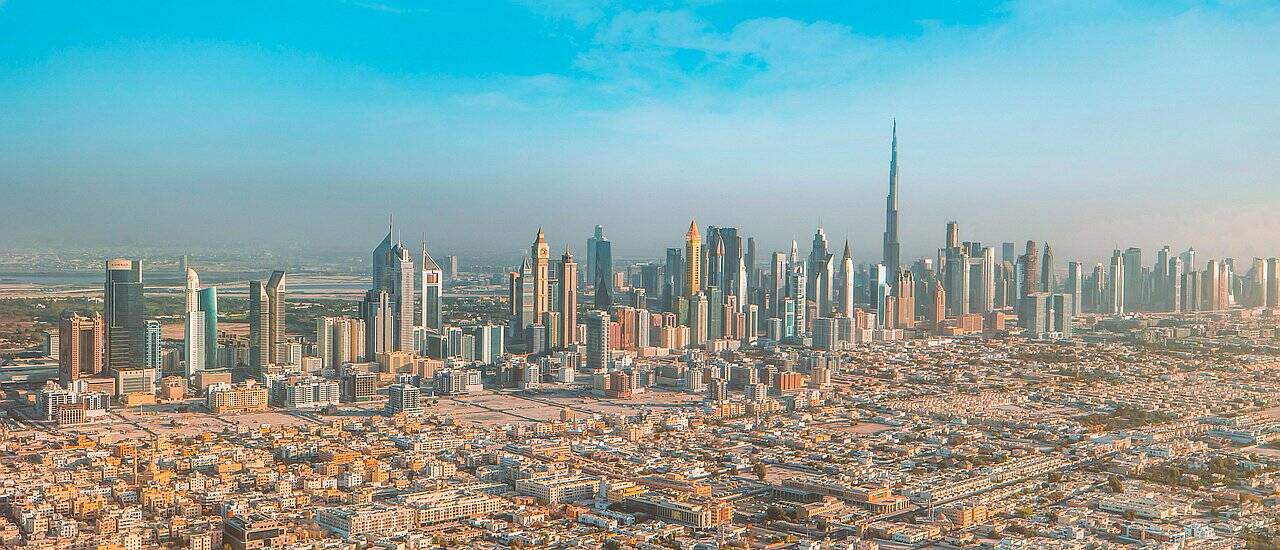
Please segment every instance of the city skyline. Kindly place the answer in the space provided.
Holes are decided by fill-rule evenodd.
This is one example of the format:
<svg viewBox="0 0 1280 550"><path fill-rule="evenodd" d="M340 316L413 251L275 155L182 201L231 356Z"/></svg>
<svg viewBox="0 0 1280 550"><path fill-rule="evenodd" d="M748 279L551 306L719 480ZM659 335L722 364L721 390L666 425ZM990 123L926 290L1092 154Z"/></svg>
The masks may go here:
<svg viewBox="0 0 1280 550"><path fill-rule="evenodd" d="M177 8L162 20L132 11L146 6L101 6L75 11L56 4L11 0L0 5L0 29L18 39L0 46L0 96L16 113L0 122L0 182L24 207L3 222L12 247L52 244L200 246L226 242L278 248L312 242L358 250L375 231L353 236L341 219L360 229L387 213L380 196L401 196L401 223L445 250L515 251L530 226L544 225L549 237L576 242L604 222L619 254L658 253L674 238L654 228L679 227L688 218L750 227L763 249L777 249L822 225L835 240L851 239L855 260L880 256L886 133L894 117L902 127L902 258L930 254L945 221L959 220L968 240L1053 241L1060 257L1098 261L1113 247L1193 246L1214 256L1267 256L1266 235L1275 233L1276 120L1277 54L1264 46L1280 25L1275 7L1262 4L1137 6L1122 2L1075 7L1026 2L840 9L819 2L788 5L603 6L584 1L579 10L499 4L452 12L412 3L321 3L303 15L266 7L239 26L194 7ZM512 36L483 47L461 33L490 29L499 20ZM276 33L266 21L299 15L297 29ZM318 30L340 22L351 34L330 37ZM230 204L215 215L188 214ZM1084 27L1098 40L1075 40ZM132 20L120 29L100 22Z"/></svg>

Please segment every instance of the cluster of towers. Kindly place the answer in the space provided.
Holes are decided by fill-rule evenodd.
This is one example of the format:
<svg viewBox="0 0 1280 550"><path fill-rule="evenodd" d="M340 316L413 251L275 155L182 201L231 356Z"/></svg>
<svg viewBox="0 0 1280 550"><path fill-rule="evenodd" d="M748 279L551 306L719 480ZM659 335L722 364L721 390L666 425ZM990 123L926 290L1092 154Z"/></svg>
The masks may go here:
<svg viewBox="0 0 1280 550"><path fill-rule="evenodd" d="M443 338L444 327L442 310L443 290L443 271L428 250L424 239L419 257L419 262L416 268L413 255L395 232L394 225L389 223L387 234L374 250L372 257L372 285L360 303L360 318L364 326L359 328L364 338L363 357L375 357L383 353L400 351L417 352L425 348L422 339L433 335L438 339ZM327 349L321 351L323 356L351 355L350 351L344 352ZM332 336L327 339L331 346L341 338ZM416 291L421 286L421 301ZM352 330L342 325L343 330Z"/></svg>

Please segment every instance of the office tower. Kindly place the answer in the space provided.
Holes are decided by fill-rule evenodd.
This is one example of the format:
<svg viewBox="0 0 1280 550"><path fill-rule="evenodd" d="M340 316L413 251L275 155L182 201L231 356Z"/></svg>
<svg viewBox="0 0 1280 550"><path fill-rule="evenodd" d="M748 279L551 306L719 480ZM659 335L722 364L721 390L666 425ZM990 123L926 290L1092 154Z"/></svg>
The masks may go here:
<svg viewBox="0 0 1280 550"><path fill-rule="evenodd" d="M724 261L725 252L723 240L716 236L711 239L709 246L711 250L708 258L707 271L707 286L723 287L725 280L725 259Z"/></svg>
<svg viewBox="0 0 1280 550"><path fill-rule="evenodd" d="M1124 287L1125 291L1124 312L1134 312L1145 308L1146 303L1144 292L1146 286L1143 277L1142 249L1135 247L1130 247L1123 252L1122 259L1124 266Z"/></svg>
<svg viewBox="0 0 1280 550"><path fill-rule="evenodd" d="M611 296L614 290L613 285L614 273L612 255L612 243L602 233L602 227L597 225L594 245L595 249L591 264L591 284L595 286L595 290L597 297L597 307L601 309L607 308L611 301ZM599 298L603 292L603 299Z"/></svg>
<svg viewBox="0 0 1280 550"><path fill-rule="evenodd" d="M710 334L710 310L708 297L704 292L699 292L690 302L689 322L690 334L689 343L693 346L700 346L706 343Z"/></svg>
<svg viewBox="0 0 1280 550"><path fill-rule="evenodd" d="M1075 315L1083 311L1082 307L1084 291L1084 281L1083 264L1079 261L1072 261L1068 263L1068 272L1065 287L1066 293L1070 296L1071 306L1071 310Z"/></svg>
<svg viewBox="0 0 1280 550"><path fill-rule="evenodd" d="M1015 243L1009 242L1003 242L1001 246L1001 262L1017 263L1017 256L1015 247Z"/></svg>
<svg viewBox="0 0 1280 550"><path fill-rule="evenodd" d="M596 225L592 236L587 239L585 264L584 267L584 272L587 276L585 283L594 285L597 280L595 267L596 265L596 245L600 240L604 240L603 229L602 225Z"/></svg>
<svg viewBox="0 0 1280 550"><path fill-rule="evenodd" d="M1024 296L1020 303L1018 315L1020 325L1031 338L1044 338L1050 330L1050 324L1049 317L1051 313L1049 302L1050 293L1045 292L1033 292Z"/></svg>
<svg viewBox="0 0 1280 550"><path fill-rule="evenodd" d="M389 292L385 290L368 290L361 304L360 313L365 325L365 358L376 357L382 353L395 351L395 316L394 303Z"/></svg>
<svg viewBox="0 0 1280 550"><path fill-rule="evenodd" d="M779 252L773 252L771 255L770 266L771 304L772 308L769 312L770 317L781 317L781 300L785 297L789 274L787 259L785 253Z"/></svg>
<svg viewBox="0 0 1280 550"><path fill-rule="evenodd" d="M946 225L945 243L944 248L948 249L960 247L961 243L960 242L958 222L954 221L949 221Z"/></svg>
<svg viewBox="0 0 1280 550"><path fill-rule="evenodd" d="M387 291L392 308L392 350L411 350L413 346L413 329L416 303L414 279L415 272L410 251L397 239L393 241L392 227L375 250L374 273L372 291ZM273 357L273 362L279 358Z"/></svg>
<svg viewBox="0 0 1280 550"><path fill-rule="evenodd" d="M685 248L684 261L685 267L683 284L685 297L692 299L701 291L703 282L702 259L702 243L700 234L696 224L696 220L692 220L685 237Z"/></svg>
<svg viewBox="0 0 1280 550"><path fill-rule="evenodd" d="M717 246L723 247L723 259L720 284L722 290L726 296L738 296L745 298L744 294L745 282L738 278L745 269L743 240L737 228L731 227L722 227L716 229L716 236Z"/></svg>
<svg viewBox="0 0 1280 550"><path fill-rule="evenodd" d="M475 360L485 364L494 364L505 352L505 343L503 337L503 327L496 325L482 325L469 329L469 334L463 335L471 337L473 348L471 355Z"/></svg>
<svg viewBox="0 0 1280 550"><path fill-rule="evenodd" d="M761 286L757 269L757 247L754 237L747 237L747 249L744 258L744 270L747 275L746 286L749 292Z"/></svg>
<svg viewBox="0 0 1280 550"><path fill-rule="evenodd" d="M882 264L877 264L871 267L871 282L872 302L876 308L876 326L882 328L886 327L886 323L890 322L886 305L886 300L891 294L892 287L888 278L888 268Z"/></svg>
<svg viewBox="0 0 1280 550"><path fill-rule="evenodd" d="M970 310L986 315L995 309L995 275L996 269L994 248L978 246L978 242L973 245L974 256L969 260L970 266L969 272L970 278Z"/></svg>
<svg viewBox="0 0 1280 550"><path fill-rule="evenodd" d="M106 262L106 278L104 288L104 325L106 368L113 371L141 367L144 362L144 322L145 306L142 273L141 260L113 259Z"/></svg>
<svg viewBox="0 0 1280 550"><path fill-rule="evenodd" d="M103 370L104 328L103 318L99 315L89 317L66 313L59 321L58 340L59 381L63 387L69 387L72 382L83 377L97 377Z"/></svg>
<svg viewBox="0 0 1280 550"><path fill-rule="evenodd" d="M958 317L969 313L970 303L970 287L971 271L969 265L969 259L966 248L961 246L946 248L944 286L948 300L946 306L949 316Z"/></svg>
<svg viewBox="0 0 1280 550"><path fill-rule="evenodd" d="M1172 256L1168 260L1168 266L1165 273L1167 287L1164 292L1166 296L1167 306L1168 310L1172 312L1181 312L1183 307L1182 294L1182 288L1185 272L1185 267L1182 262L1182 257Z"/></svg>
<svg viewBox="0 0 1280 550"><path fill-rule="evenodd" d="M187 269L185 285L184 350L187 377L197 372L211 368L206 365L207 357L206 348L211 345L216 347L216 333L212 343L207 339L205 327L206 317L200 312L199 301L200 281L197 273L192 269Z"/></svg>
<svg viewBox="0 0 1280 550"><path fill-rule="evenodd" d="M675 298L684 295L683 286L685 270L681 248L666 248L666 261L664 267L664 302L667 311L675 311Z"/></svg>
<svg viewBox="0 0 1280 550"><path fill-rule="evenodd" d="M1053 252L1049 243L1045 242L1042 258L1040 264L1041 276L1040 287L1043 291L1051 293L1055 292L1057 288L1057 276Z"/></svg>
<svg viewBox="0 0 1280 550"><path fill-rule="evenodd" d="M527 257L522 260L519 271L518 300L517 310L519 334L523 337L532 325L536 323L537 319L534 315L534 286L532 265Z"/></svg>
<svg viewBox="0 0 1280 550"><path fill-rule="evenodd" d="M1040 268L1036 242L1032 240L1026 241L1024 257L1025 269L1023 283L1023 296L1027 295L1031 293L1040 291Z"/></svg>
<svg viewBox="0 0 1280 550"><path fill-rule="evenodd" d="M1182 311L1189 312L1200 311L1203 307L1202 285L1204 280L1204 273L1188 269L1183 275L1182 280L1182 292L1180 298Z"/></svg>
<svg viewBox="0 0 1280 550"><path fill-rule="evenodd" d="M446 261L446 277L450 279L454 279L458 277L459 271L459 260L457 255L449 255L445 257Z"/></svg>
<svg viewBox="0 0 1280 550"><path fill-rule="evenodd" d="M886 199L886 210L885 229L883 235L883 248L882 261L888 269L888 275L891 280L896 280L901 264L900 254L898 197L897 197L899 177L897 152L896 119L893 125L891 141L891 154L889 170L889 187Z"/></svg>
<svg viewBox="0 0 1280 550"><path fill-rule="evenodd" d="M161 356L162 327L158 321L152 320L146 320L144 323L144 368L153 369L153 372L161 372L162 367Z"/></svg>
<svg viewBox="0 0 1280 550"><path fill-rule="evenodd" d="M542 228L539 228L534 242L531 247L533 291L533 308L532 312L535 323L540 322L546 312L550 311L550 256L549 247Z"/></svg>
<svg viewBox="0 0 1280 550"><path fill-rule="evenodd" d="M1114 314L1126 313L1126 290L1125 265L1121 251L1115 250L1110 261L1107 282L1107 293L1106 300L1107 312Z"/></svg>
<svg viewBox="0 0 1280 550"><path fill-rule="evenodd" d="M1107 281L1106 270L1102 263L1097 263L1094 267L1091 275L1086 282L1086 290L1083 300L1083 304L1086 310L1094 312L1104 312L1110 310L1107 304L1106 291L1108 286Z"/></svg>
<svg viewBox="0 0 1280 550"><path fill-rule="evenodd" d="M893 292L897 299L897 317L894 324L897 328L910 329L915 328L915 313L916 309L915 294L916 284L911 270L902 270L898 274Z"/></svg>
<svg viewBox="0 0 1280 550"><path fill-rule="evenodd" d="M941 329L946 316L946 305L947 301L946 292L941 282L937 280L932 287L932 301L929 314L930 325L936 330Z"/></svg>
<svg viewBox="0 0 1280 550"><path fill-rule="evenodd" d="M791 264L788 288L788 296L794 304L794 336L801 337L807 333L807 300L806 291L808 284L806 270L806 264L797 261Z"/></svg>
<svg viewBox="0 0 1280 550"><path fill-rule="evenodd" d="M1171 247L1165 244L1157 252L1155 263L1152 270L1150 288L1151 286L1150 304L1152 310L1171 311L1171 302L1169 296L1170 281L1168 271L1171 257Z"/></svg>
<svg viewBox="0 0 1280 550"><path fill-rule="evenodd" d="M1050 312L1048 316L1051 331L1058 334L1063 338L1070 338L1073 333L1073 321L1076 311L1073 307L1073 296L1066 294L1052 294L1048 301Z"/></svg>
<svg viewBox="0 0 1280 550"><path fill-rule="evenodd" d="M799 259L798 246L797 242L793 239L788 257L788 261L789 265L793 265L797 264L800 260Z"/></svg>
<svg viewBox="0 0 1280 550"><path fill-rule="evenodd" d="M854 309L854 264L848 240L846 239L844 245L842 258L840 275L841 289L840 293L841 305L840 312L847 317L852 317Z"/></svg>
<svg viewBox="0 0 1280 550"><path fill-rule="evenodd" d="M1206 265L1206 269L1204 273L1204 282L1201 289L1205 305L1203 309L1211 311L1227 309L1230 305L1231 268L1225 262L1217 260L1209 260Z"/></svg>
<svg viewBox="0 0 1280 550"><path fill-rule="evenodd" d="M829 278L831 274L828 244L823 228L818 227L812 240L811 249L808 259L808 267L806 273L808 277L806 292L808 296L818 304L820 314L825 314L824 305L829 305L830 297L827 293L832 286Z"/></svg>
<svg viewBox="0 0 1280 550"><path fill-rule="evenodd" d="M248 317L250 328L249 347L249 366L253 369L260 371L269 361L270 348L272 347L269 330L270 318L269 305L270 301L265 288L261 281L249 281L249 310Z"/></svg>
<svg viewBox="0 0 1280 550"><path fill-rule="evenodd" d="M1271 308L1280 307L1280 258L1268 258L1266 261L1267 266L1266 289L1266 307Z"/></svg>
<svg viewBox="0 0 1280 550"><path fill-rule="evenodd" d="M607 370L610 353L609 331L610 317L606 311L593 310L586 313L585 320L586 327L587 349L586 366L592 370Z"/></svg>
<svg viewBox="0 0 1280 550"><path fill-rule="evenodd" d="M442 305L443 293L443 270L428 251L424 238L421 254L421 270L422 306L420 322L420 326L439 332L443 327Z"/></svg>
<svg viewBox="0 0 1280 550"><path fill-rule="evenodd" d="M286 306L285 307L286 297L285 272L278 270L272 273L265 289L269 302L268 329L270 344L268 355L269 362L275 364L282 364L285 359L279 352L280 345L287 342L285 318ZM410 271L410 283L412 280L412 275Z"/></svg>
<svg viewBox="0 0 1280 550"><path fill-rule="evenodd" d="M1243 303L1250 307L1265 307L1267 296L1267 289L1266 285L1267 273L1267 269L1266 260L1262 258L1253 258L1250 270L1247 276L1247 286L1246 299Z"/></svg>
<svg viewBox="0 0 1280 550"><path fill-rule="evenodd" d="M570 346L577 343L576 333L578 300L577 295L579 286L577 264L567 246L561 259L559 281L558 287L560 294L558 301L560 326L558 331L564 347ZM597 287L596 292L600 292L601 288ZM600 255L596 259L600 261Z"/></svg>

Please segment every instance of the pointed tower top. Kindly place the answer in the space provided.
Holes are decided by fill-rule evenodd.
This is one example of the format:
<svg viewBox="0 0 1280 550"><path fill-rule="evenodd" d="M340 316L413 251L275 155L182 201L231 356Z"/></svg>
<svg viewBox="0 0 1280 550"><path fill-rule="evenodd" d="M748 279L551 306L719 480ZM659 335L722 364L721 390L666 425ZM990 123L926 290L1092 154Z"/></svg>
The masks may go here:
<svg viewBox="0 0 1280 550"><path fill-rule="evenodd" d="M847 238L844 242L843 255L843 259L847 259L852 257L849 242Z"/></svg>
<svg viewBox="0 0 1280 550"><path fill-rule="evenodd" d="M688 230L686 234L686 240L700 240L701 236L696 223L696 218L690 221L691 222Z"/></svg>
<svg viewBox="0 0 1280 550"><path fill-rule="evenodd" d="M717 245L715 251L715 255L720 256L724 256L726 252L724 244L724 239L716 239Z"/></svg>
<svg viewBox="0 0 1280 550"><path fill-rule="evenodd" d="M537 233L535 242L545 243L546 241L545 235L542 227L540 226Z"/></svg>

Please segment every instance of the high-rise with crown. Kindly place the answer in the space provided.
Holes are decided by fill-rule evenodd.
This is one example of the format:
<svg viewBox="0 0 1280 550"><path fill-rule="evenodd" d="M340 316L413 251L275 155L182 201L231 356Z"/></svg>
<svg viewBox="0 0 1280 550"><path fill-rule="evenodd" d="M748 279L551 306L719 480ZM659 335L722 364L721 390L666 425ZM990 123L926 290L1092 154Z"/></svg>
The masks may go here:
<svg viewBox="0 0 1280 550"><path fill-rule="evenodd" d="M692 298L702 291L702 277L703 273L702 266L702 239L694 219L685 235L685 254L684 293L687 298Z"/></svg>
<svg viewBox="0 0 1280 550"><path fill-rule="evenodd" d="M533 293L533 315L534 323L541 323L545 313L550 312L550 256L549 247L543 229L539 227L535 240L531 246Z"/></svg>
<svg viewBox="0 0 1280 550"><path fill-rule="evenodd" d="M893 125L891 143L891 154L889 172L889 189L886 199L886 223L883 238L883 262L887 269L889 280L896 280L900 264L899 220L898 201L897 195L899 174L898 175L896 124L896 119Z"/></svg>

